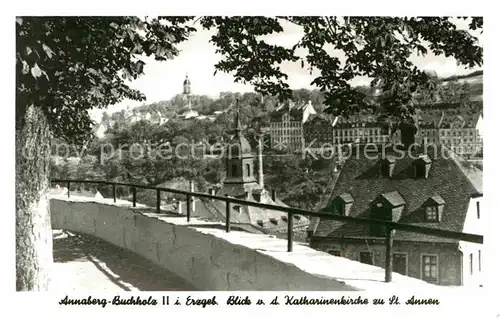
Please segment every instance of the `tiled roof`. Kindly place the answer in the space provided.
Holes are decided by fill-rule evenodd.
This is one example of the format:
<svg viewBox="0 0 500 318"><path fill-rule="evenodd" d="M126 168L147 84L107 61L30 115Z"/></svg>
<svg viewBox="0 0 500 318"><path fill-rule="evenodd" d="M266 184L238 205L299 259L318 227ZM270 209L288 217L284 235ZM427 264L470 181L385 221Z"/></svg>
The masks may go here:
<svg viewBox="0 0 500 318"><path fill-rule="evenodd" d="M311 124L320 121L320 122L324 122L325 124L329 124L331 125L333 123L334 117L328 114L322 113L318 113L314 114L310 114L305 124Z"/></svg>
<svg viewBox="0 0 500 318"><path fill-rule="evenodd" d="M336 122L335 128L346 128L367 127L378 127L381 125L377 121L377 116L370 114L358 114L360 115L344 116L340 116L337 123Z"/></svg>
<svg viewBox="0 0 500 318"><path fill-rule="evenodd" d="M436 203L436 204L440 205L445 204L445 202L443 198L439 195L437 195L430 198L430 199Z"/></svg>
<svg viewBox="0 0 500 318"><path fill-rule="evenodd" d="M278 105L275 110L270 113L271 119L274 120L278 119L284 114L288 112L292 120L302 121L303 112L307 105L307 103L303 102L296 103L292 101L286 101L286 102L278 104Z"/></svg>
<svg viewBox="0 0 500 318"><path fill-rule="evenodd" d="M242 206L235 204L231 204L231 223L252 225L254 228L259 229L264 233L282 230L287 228L287 213L280 211L269 209L263 209L251 206ZM190 215L201 219L224 222L226 218L226 206L225 202L217 200L201 199L195 199L195 211ZM299 227L308 226L310 220L303 216L297 216L294 220L294 227ZM286 206L284 203L278 200L274 202L269 198L266 195L262 203L269 204L274 204L282 206ZM181 211L184 215L186 211L186 202L181 202ZM246 200L256 202L252 198Z"/></svg>
<svg viewBox="0 0 500 318"><path fill-rule="evenodd" d="M401 196L398 191L394 191L390 192L381 194L381 197L391 204L391 206L396 207L403 205L406 203L404 199Z"/></svg>
<svg viewBox="0 0 500 318"><path fill-rule="evenodd" d="M348 193L342 193L344 194L340 194L339 197L341 199L346 203L352 203L353 201L353 197Z"/></svg>
<svg viewBox="0 0 500 318"><path fill-rule="evenodd" d="M472 128L476 127L478 121L481 114L481 110L469 108L451 108L447 109L424 109L418 112L419 124L419 128L450 128L453 123L457 126L466 128L468 127Z"/></svg>
<svg viewBox="0 0 500 318"><path fill-rule="evenodd" d="M432 161L428 178L413 178L412 159L407 153L404 157L400 155L396 161L392 178L381 176L377 158L361 156L357 158L353 156L346 160L331 196L330 202L324 210L329 211L333 210L331 206L333 199L344 193L350 193L354 200L348 216L369 218L371 214L371 203L382 194L386 199L396 204L405 203L399 222L454 231L462 231L471 196L482 192L482 173L479 169L465 168L461 167L461 160L451 156L450 151L439 147L436 157L433 151L429 151L429 156ZM331 220L321 219L316 229L315 236L350 237L370 237L369 226L358 225ZM439 223L424 223L425 203L431 198L444 203L442 218ZM399 239L423 241L454 241L436 237L407 232L396 231L395 239Z"/></svg>

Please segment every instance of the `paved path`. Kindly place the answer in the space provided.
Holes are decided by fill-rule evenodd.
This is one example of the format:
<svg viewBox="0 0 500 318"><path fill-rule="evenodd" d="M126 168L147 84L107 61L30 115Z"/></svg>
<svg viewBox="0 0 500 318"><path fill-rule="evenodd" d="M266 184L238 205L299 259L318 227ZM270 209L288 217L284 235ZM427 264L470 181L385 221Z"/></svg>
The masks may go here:
<svg viewBox="0 0 500 318"><path fill-rule="evenodd" d="M86 235L76 235L70 232L58 230L54 230L54 274L52 279L51 290L58 291L172 291L189 291L195 290L191 285L175 275L165 270L146 259L136 254L103 241Z"/></svg>

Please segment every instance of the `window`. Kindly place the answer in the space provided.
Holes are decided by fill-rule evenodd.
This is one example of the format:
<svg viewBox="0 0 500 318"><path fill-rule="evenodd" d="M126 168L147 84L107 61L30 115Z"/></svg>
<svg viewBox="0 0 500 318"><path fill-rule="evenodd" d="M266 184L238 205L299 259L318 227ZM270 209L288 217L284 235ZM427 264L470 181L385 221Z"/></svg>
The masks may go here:
<svg viewBox="0 0 500 318"><path fill-rule="evenodd" d="M470 275L473 275L473 263L474 257L473 259L473 254L472 252L469 256L469 263L470 271Z"/></svg>
<svg viewBox="0 0 500 318"><path fill-rule="evenodd" d="M422 279L428 282L435 283L439 282L438 281L438 260L436 255L423 255L422 258Z"/></svg>
<svg viewBox="0 0 500 318"><path fill-rule="evenodd" d="M414 164L415 174L415 178L421 178L426 177L426 166L424 163L420 162Z"/></svg>
<svg viewBox="0 0 500 318"><path fill-rule="evenodd" d="M477 218L480 219L480 202L478 201L476 202L477 214Z"/></svg>
<svg viewBox="0 0 500 318"><path fill-rule="evenodd" d="M344 204L340 203L341 202L336 202L333 207L334 213L334 214L339 215L344 215Z"/></svg>
<svg viewBox="0 0 500 318"><path fill-rule="evenodd" d="M371 252L360 252L359 256L359 260L360 262L365 264L374 265L373 256Z"/></svg>
<svg viewBox="0 0 500 318"><path fill-rule="evenodd" d="M251 171L250 164L246 164L247 172L247 176L250 177L251 173Z"/></svg>
<svg viewBox="0 0 500 318"><path fill-rule="evenodd" d="M341 251L339 250L331 250L327 252L330 254L338 257L341 257Z"/></svg>
<svg viewBox="0 0 500 318"><path fill-rule="evenodd" d="M438 207L435 205L431 205L433 206L427 206L426 209L426 221L438 222Z"/></svg>
<svg viewBox="0 0 500 318"><path fill-rule="evenodd" d="M234 164L232 166L232 175L234 176L238 176L238 171L237 173L238 168L237 170L237 166L238 165Z"/></svg>
<svg viewBox="0 0 500 318"><path fill-rule="evenodd" d="M404 253L393 253L393 271L399 273L403 275L407 275L407 255Z"/></svg>

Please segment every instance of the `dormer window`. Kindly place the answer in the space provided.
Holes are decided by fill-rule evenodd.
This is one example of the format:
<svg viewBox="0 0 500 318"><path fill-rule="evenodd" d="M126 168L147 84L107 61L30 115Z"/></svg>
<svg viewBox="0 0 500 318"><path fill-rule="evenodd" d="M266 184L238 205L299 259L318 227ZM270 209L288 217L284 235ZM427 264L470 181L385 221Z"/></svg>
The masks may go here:
<svg viewBox="0 0 500 318"><path fill-rule="evenodd" d="M335 198L332 203L333 203L333 213L339 215L346 216L348 215L354 201L352 197L349 193L342 193Z"/></svg>
<svg viewBox="0 0 500 318"><path fill-rule="evenodd" d="M264 226L264 224L263 220L257 220L257 224L262 227Z"/></svg>
<svg viewBox="0 0 500 318"><path fill-rule="evenodd" d="M284 221L287 222L288 220L288 216L287 215L284 215L280 218Z"/></svg>
<svg viewBox="0 0 500 318"><path fill-rule="evenodd" d="M443 198L439 195L432 196L434 197L429 198L425 204L425 221L428 222L440 222L445 202Z"/></svg>
<svg viewBox="0 0 500 318"><path fill-rule="evenodd" d="M422 155L417 159L413 162L414 174L414 178L428 178L429 173L431 165L431 159L426 155Z"/></svg>
<svg viewBox="0 0 500 318"><path fill-rule="evenodd" d="M385 176L391 178L393 175L395 164L396 161L394 157L390 156L386 156L385 158L381 159L380 166L380 172L382 176Z"/></svg>
<svg viewBox="0 0 500 318"><path fill-rule="evenodd" d="M384 193L377 197L371 204L371 218L385 221L398 222L406 203L402 196L396 191ZM384 236L386 233L386 227L376 224L372 224L371 227L371 236Z"/></svg>
<svg viewBox="0 0 500 318"><path fill-rule="evenodd" d="M277 225L278 224L278 220L275 218L270 218L270 222L275 225Z"/></svg>

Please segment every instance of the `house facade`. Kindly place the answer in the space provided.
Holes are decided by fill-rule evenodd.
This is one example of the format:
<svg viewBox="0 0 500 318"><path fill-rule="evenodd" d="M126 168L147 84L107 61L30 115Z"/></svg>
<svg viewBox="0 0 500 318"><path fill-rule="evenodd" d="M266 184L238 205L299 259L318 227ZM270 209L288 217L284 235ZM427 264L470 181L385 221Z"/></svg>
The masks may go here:
<svg viewBox="0 0 500 318"><path fill-rule="evenodd" d="M332 147L334 143L334 130L332 117L322 113L316 115L310 116L308 120L303 124L303 131L305 147L307 147L316 151L320 151L325 148Z"/></svg>
<svg viewBox="0 0 500 318"><path fill-rule="evenodd" d="M302 150L304 146L304 124L309 118L311 116L315 115L316 113L311 101L305 104L301 103L296 103L292 101L288 101L281 104L271 113L270 134L271 148L277 149L283 151L293 152Z"/></svg>
<svg viewBox="0 0 500 318"><path fill-rule="evenodd" d="M478 156L482 157L483 147L483 117L482 113L479 109L468 107L462 108L430 109L423 110L418 114L419 120L419 127L416 138L419 143L442 145L454 152L466 158L472 158Z"/></svg>
<svg viewBox="0 0 500 318"><path fill-rule="evenodd" d="M351 116L347 118L341 117L338 119L334 129L334 137L333 135L334 144L339 145L352 144L350 143L359 144L364 144L368 143L375 144L384 144L393 141L399 141L399 131L396 131L394 135L390 136L389 132L376 122L375 116L370 115Z"/></svg>
<svg viewBox="0 0 500 318"><path fill-rule="evenodd" d="M415 147L407 149L387 145L369 152L367 147L363 156L351 156L345 161L331 196L321 211L355 217L370 218L454 231L481 234L482 225L481 212L482 188L482 173L443 146L437 151L432 148ZM483 257L480 245L426 235L400 231L395 232L393 250L393 271L440 285L480 285L484 283L481 278ZM363 226L331 220L320 219L311 222L317 225L309 231L311 247L342 257L381 267L385 267L385 229L377 225Z"/></svg>

